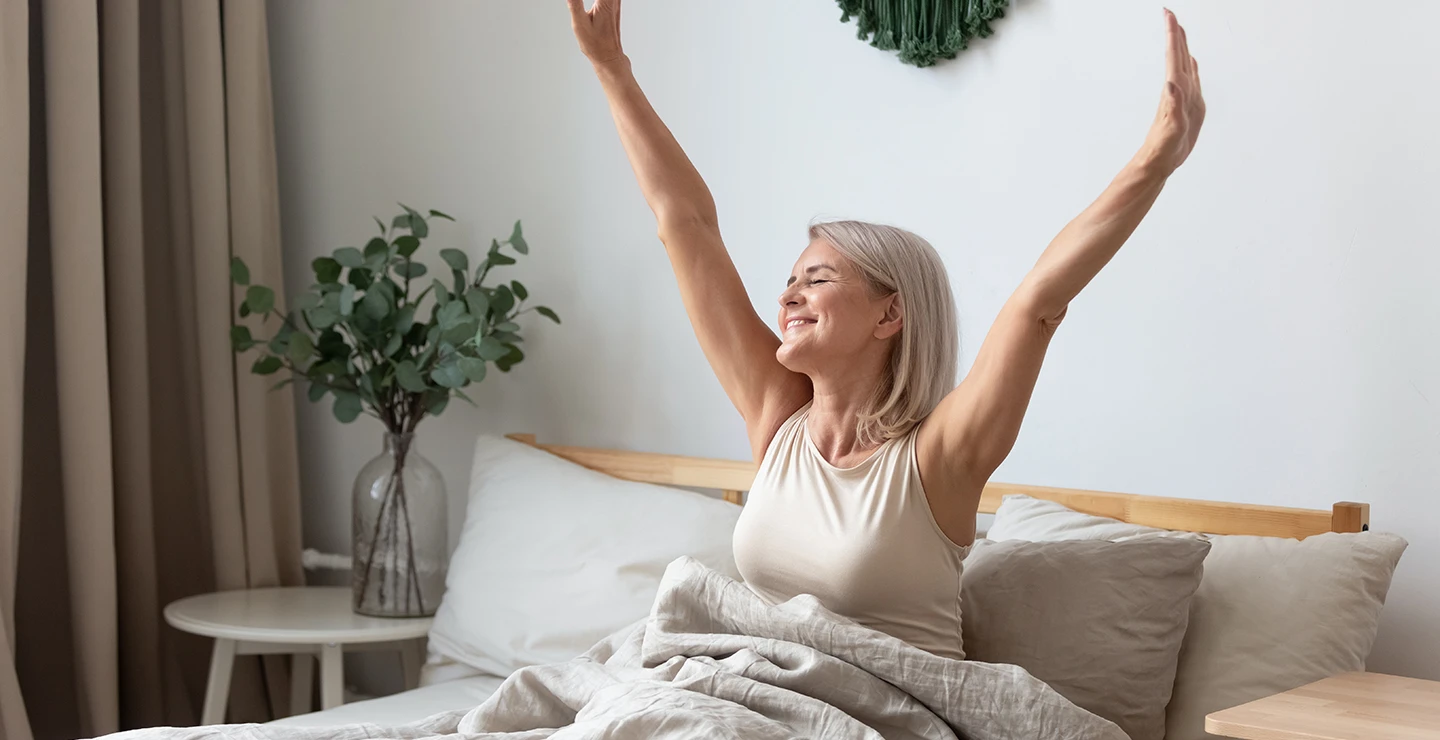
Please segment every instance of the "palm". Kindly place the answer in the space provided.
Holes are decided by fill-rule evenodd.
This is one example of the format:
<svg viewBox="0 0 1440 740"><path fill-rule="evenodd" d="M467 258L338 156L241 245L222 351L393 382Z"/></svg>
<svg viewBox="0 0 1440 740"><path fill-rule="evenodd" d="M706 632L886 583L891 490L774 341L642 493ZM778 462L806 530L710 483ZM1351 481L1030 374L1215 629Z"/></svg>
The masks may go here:
<svg viewBox="0 0 1440 740"><path fill-rule="evenodd" d="M592 62L598 64L615 60L624 56L620 41L620 0L596 0L588 11L584 8L585 0L566 0L572 19L572 27L581 50Z"/></svg>
<svg viewBox="0 0 1440 740"><path fill-rule="evenodd" d="M1185 32L1172 12L1166 11L1168 40L1166 59L1166 84L1155 120L1147 137L1146 150L1157 162L1171 170L1179 167L1188 157L1196 144L1206 111L1198 70L1198 64L1190 53Z"/></svg>

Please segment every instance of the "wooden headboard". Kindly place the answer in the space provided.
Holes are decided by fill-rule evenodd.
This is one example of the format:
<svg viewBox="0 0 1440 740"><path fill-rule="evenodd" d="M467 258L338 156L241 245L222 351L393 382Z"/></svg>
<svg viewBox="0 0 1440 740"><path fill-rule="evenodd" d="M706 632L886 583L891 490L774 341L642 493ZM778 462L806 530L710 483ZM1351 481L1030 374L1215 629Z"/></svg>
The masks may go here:
<svg viewBox="0 0 1440 740"><path fill-rule="evenodd" d="M1298 538L1329 532L1361 532L1369 529L1369 503L1336 502L1330 510L1293 508L1011 484L992 482L985 487L979 507L981 513L994 514L1004 495L1019 494L1054 501L1081 512L1151 527L1227 535L1247 535ZM509 438L538 448L591 469L623 479L665 485L718 489L726 500L739 505L754 480L756 465L748 462L580 447L539 444L532 434L510 434Z"/></svg>

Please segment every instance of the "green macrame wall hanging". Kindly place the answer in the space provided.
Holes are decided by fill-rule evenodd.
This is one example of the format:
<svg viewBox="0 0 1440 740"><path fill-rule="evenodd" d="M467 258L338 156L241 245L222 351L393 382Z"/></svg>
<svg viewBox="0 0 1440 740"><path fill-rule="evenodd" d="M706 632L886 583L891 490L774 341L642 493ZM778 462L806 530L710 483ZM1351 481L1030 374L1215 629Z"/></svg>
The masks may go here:
<svg viewBox="0 0 1440 740"><path fill-rule="evenodd" d="M837 0L843 12L842 23L857 17L858 37L879 50L898 51L901 62L921 67L933 66L940 59L954 59L958 52L967 48L971 38L986 38L992 34L990 21L1003 17L1010 0Z"/></svg>

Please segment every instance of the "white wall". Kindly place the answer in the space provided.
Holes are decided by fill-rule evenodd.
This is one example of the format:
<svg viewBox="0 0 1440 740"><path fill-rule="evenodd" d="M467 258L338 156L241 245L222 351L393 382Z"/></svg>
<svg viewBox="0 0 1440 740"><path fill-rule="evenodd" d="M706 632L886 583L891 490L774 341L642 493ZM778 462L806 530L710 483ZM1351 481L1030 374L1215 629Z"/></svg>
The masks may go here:
<svg viewBox="0 0 1440 740"><path fill-rule="evenodd" d="M1440 232L1434 204L1440 200L1439 67L1430 30L1440 25L1440 3L1390 3L1370 14L1346 0L1174 0L1202 67L1211 113L1198 149L1115 263L1076 302L1052 349L1019 443L997 480L1325 508L1338 499L1372 502L1374 525L1412 540L1395 581L1371 668L1440 679ZM422 450L447 473L458 530L473 434L525 430L562 442L743 459L744 432L693 341L662 251L586 62L575 51L562 1L271 0L270 7L289 289L303 287L312 257L369 237L369 214L391 214L395 200L459 215L459 226L438 228L432 246L478 246L522 217L534 252L513 270L566 324L530 326L527 363L477 389L478 411L460 406L422 427ZM1003 300L1051 236L1100 191L1141 140L1159 93L1163 44L1159 2L1021 0L992 39L937 69L915 70L857 41L830 0L733 0L727 3L627 0L625 41L640 81L716 192L727 241L759 309L768 317L813 216L846 216L898 223L929 237L944 255L960 298L966 366ZM301 414L307 544L335 552L348 549L348 487L359 465L379 449L375 424L337 425L326 408L306 405Z"/></svg>

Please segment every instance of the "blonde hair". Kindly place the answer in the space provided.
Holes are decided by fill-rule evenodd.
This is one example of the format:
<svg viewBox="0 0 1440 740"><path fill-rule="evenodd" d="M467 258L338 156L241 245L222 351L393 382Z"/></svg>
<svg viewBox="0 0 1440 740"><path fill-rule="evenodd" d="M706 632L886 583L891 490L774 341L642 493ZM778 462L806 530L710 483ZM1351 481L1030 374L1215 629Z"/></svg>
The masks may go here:
<svg viewBox="0 0 1440 740"><path fill-rule="evenodd" d="M867 407L861 411L857 432L863 444L876 444L908 433L925 418L954 387L957 372L959 339L955 305L946 269L934 247L922 237L897 227L856 221L814 222L809 229L810 239L823 239L858 267L868 286L876 295L897 295L903 314L903 324L887 365L887 370Z"/></svg>

